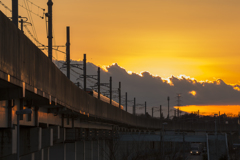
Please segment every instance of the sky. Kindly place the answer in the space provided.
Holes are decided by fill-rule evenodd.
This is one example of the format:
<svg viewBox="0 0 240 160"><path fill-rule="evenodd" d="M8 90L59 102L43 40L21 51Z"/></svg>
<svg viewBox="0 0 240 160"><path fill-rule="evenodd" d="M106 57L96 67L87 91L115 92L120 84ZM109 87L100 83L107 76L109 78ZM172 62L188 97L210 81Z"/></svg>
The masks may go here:
<svg viewBox="0 0 240 160"><path fill-rule="evenodd" d="M108 0L89 0L85 1L81 0L53 0L53 28L54 36L53 45L65 46L66 42L66 26L70 26L71 60L82 60L85 52L87 55L87 61L105 69L116 64L128 72L132 72L138 75L142 73L148 73L152 76L159 76L160 80L159 83L166 79L173 84L172 81L181 82L181 74L187 79L188 85L194 88L189 80L196 80L196 84L212 84L218 86L217 84L226 84L227 88L232 85L231 96L238 96L240 81L240 47L239 43L240 31L240 0L133 0L116 0L112 1ZM19 15L29 17L25 9L27 4L31 11L42 16L43 12L38 6L47 10L47 0L19 0ZM36 30L36 35L30 25L27 26L32 34L43 44L47 46L46 19L42 19L32 13L33 24ZM53 53L54 59L61 60L65 60L65 54L54 51ZM0 3L0 10L11 18L11 13ZM11 0L2 0L0 1L11 9ZM239 101L233 101L234 103L227 101L222 103L225 105L239 105ZM200 99L212 105L221 105L219 104L210 102L206 96L205 99ZM217 94L218 90L214 87L210 90L212 94ZM190 101L196 103L187 103L184 105L203 105L194 101ZM196 91L198 96L200 91L194 90L182 90L185 92ZM58 49L65 51L65 47L59 47ZM31 37L24 27L25 34ZM208 85L209 89L213 86ZM46 50L43 51L47 54Z"/></svg>
<svg viewBox="0 0 240 160"><path fill-rule="evenodd" d="M117 63L129 71L139 73L143 71L147 71L154 75L156 75L166 78L173 76L187 75L200 81L223 79L226 83L236 84L240 84L239 64L240 54L240 47L239 43L240 31L240 12L239 8L240 4L240 0L147 0L117 0L113 1L107 0L90 0L86 1L80 0L68 0L67 2L62 0L53 0L53 15L54 37L54 44L59 45L66 45L66 26L70 26L71 38L71 59L78 60L83 58L82 54L86 52L88 61L100 66L107 66L113 63ZM38 38L40 42L47 45L46 32L46 25L45 21L34 15L32 15ZM42 14L41 10L29 2L31 2L43 8L47 9L47 0L19 0L19 4L25 6L26 1L29 5L29 8L35 13ZM61 53L53 53L54 57L60 60L65 59L65 55ZM19 6L19 12L22 16L27 15L26 10ZM0 9L10 17L12 14L0 5ZM11 8L11 0L2 0L2 2ZM58 48L64 51L66 48Z"/></svg>

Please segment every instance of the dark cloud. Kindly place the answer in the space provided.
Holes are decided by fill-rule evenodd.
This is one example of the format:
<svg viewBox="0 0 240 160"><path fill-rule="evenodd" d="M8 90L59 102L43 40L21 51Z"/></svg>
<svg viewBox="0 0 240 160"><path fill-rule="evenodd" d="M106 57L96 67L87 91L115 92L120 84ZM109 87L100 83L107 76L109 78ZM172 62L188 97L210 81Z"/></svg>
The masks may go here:
<svg viewBox="0 0 240 160"><path fill-rule="evenodd" d="M170 79L171 83L165 80L160 77L156 77L152 75L148 72L144 72L140 75L135 73L129 74L125 69L120 67L117 63L106 68L108 71L101 69L101 83L109 83L109 77L112 76L113 84L113 89L117 90L119 82L121 82L122 90L122 98L123 96L122 104L125 104L124 97L126 91L128 94L128 100L132 100L135 96L137 104L143 104L146 100L148 108L147 111L151 114L151 107L158 107L154 110L158 111L161 104L165 118L167 114L167 97L170 96L170 106L172 111L173 107L177 105L177 94L181 93L181 105L185 106L188 105L240 105L240 91L236 90L237 86L239 89L240 87L239 85L232 86L227 84L221 79L213 82L200 82L187 78L182 77L180 78L172 76ZM82 74L81 70L72 67L71 76L71 80L74 82L82 82L82 79L76 79L80 76L76 74L78 73ZM91 63L87 63L87 75L97 75L97 66ZM93 86L96 81L92 79L87 80L88 87ZM132 107L133 103L129 101L128 106L128 111L132 113ZM140 109L142 105L138 105L137 113L143 113L145 109ZM101 92L105 92L108 91L108 88L101 87ZM73 61L70 63L83 63L80 61ZM196 95L191 94L190 91L195 91ZM63 73L67 70L62 69ZM64 62L55 62L59 64ZM117 97L114 101L118 101ZM159 115L156 111L156 116ZM171 111L171 115L173 114Z"/></svg>

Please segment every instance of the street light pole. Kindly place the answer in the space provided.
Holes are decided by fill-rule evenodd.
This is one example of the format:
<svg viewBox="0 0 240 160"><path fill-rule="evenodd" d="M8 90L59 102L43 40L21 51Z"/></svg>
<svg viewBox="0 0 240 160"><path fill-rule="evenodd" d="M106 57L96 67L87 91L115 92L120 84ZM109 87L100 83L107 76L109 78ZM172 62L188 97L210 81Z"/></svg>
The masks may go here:
<svg viewBox="0 0 240 160"><path fill-rule="evenodd" d="M168 114L167 119L169 119L169 105L170 97L169 96L167 97L168 103Z"/></svg>
<svg viewBox="0 0 240 160"><path fill-rule="evenodd" d="M167 122L163 122L165 123L162 123L162 128L161 137L161 141L162 153L161 151L162 155L163 160L164 158L164 143L163 138L164 140L163 136L164 130L164 125L167 125Z"/></svg>
<svg viewBox="0 0 240 160"><path fill-rule="evenodd" d="M20 146L20 141L19 143L20 139L20 134L19 127L20 129L19 125L20 115L17 114L17 160L19 160L19 152L20 154L19 150Z"/></svg>
<svg viewBox="0 0 240 160"><path fill-rule="evenodd" d="M215 136L217 136L217 114L214 114L215 118Z"/></svg>
<svg viewBox="0 0 240 160"><path fill-rule="evenodd" d="M19 160L19 156L20 152L19 150L20 146L20 129L19 125L20 115L27 114L31 114L32 112L32 110L28 108L29 109L20 110L16 111L17 117L17 160Z"/></svg>

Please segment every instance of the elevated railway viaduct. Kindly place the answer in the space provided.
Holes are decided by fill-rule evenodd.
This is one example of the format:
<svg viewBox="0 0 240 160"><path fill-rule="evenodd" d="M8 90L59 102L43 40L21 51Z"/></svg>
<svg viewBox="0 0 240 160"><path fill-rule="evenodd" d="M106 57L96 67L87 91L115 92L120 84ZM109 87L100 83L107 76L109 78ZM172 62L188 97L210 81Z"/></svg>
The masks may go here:
<svg viewBox="0 0 240 160"><path fill-rule="evenodd" d="M79 88L66 77L45 54L34 45L4 14L0 12L0 129L0 159L15 159L17 150L17 120L16 111L28 108L32 109L32 114L20 116L20 156L22 160L29 159L81 159L107 159L110 150L105 147L106 140L112 140L116 136L116 132L120 130L130 131L138 129L147 131L152 130L159 129L160 122L150 118L138 117L93 97L89 95ZM100 152L100 146L104 146L104 151ZM100 153L106 154L101 156Z"/></svg>
<svg viewBox="0 0 240 160"><path fill-rule="evenodd" d="M61 160L92 159L96 160L117 158L121 159L123 154L116 155L114 151L116 143L118 139L118 132L132 132L146 134L153 133L162 128L162 122L158 119L136 116L93 97L89 95L79 88L66 77L44 53L40 50L0 11L0 160L9 160L16 159L17 147L17 120L16 111L28 108L32 109L32 114L20 115L20 156L21 160ZM145 141L143 145L136 147L135 142L127 142L122 145L125 155L129 152L134 152L135 147L140 151L152 147L154 142ZM169 121L165 129L172 130L176 130L180 129L185 130L189 129L189 125L180 124ZM196 130L196 125L190 129ZM208 130L204 124L202 127ZM209 126L210 130L215 127Z"/></svg>

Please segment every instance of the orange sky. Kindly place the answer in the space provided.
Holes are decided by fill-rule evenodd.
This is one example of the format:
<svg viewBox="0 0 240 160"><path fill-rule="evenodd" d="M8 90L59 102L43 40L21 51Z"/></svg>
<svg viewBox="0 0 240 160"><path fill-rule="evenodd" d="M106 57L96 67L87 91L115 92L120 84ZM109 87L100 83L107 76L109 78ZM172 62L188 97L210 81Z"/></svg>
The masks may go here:
<svg viewBox="0 0 240 160"><path fill-rule="evenodd" d="M235 116L239 115L240 112L239 111L240 106L238 105L214 105L208 106L194 105L190 105L188 106L183 106L179 107L179 110L189 113L193 113L194 111L195 115L198 111L199 109L199 114L202 115L210 115L219 114L219 111L221 115L225 113L226 115L231 116ZM178 109L178 107L176 106L173 108Z"/></svg>
<svg viewBox="0 0 240 160"><path fill-rule="evenodd" d="M136 0L89 0L85 1L81 0L53 0L54 36L56 45L65 45L66 36L65 35L66 26L71 26L71 58L75 60L82 59L83 53L87 53L87 60L97 65L109 65L116 62L127 70L139 73L142 71L148 71L154 75L158 75L164 78L170 77L171 75L178 76L183 74L199 80L215 80L219 78L223 79L226 83L236 83L240 84L240 66L239 62L240 58L240 8L240 0ZM47 45L45 20L42 20L32 14L39 41ZM47 0L32 0L30 1L46 9ZM54 52L53 56L58 59L64 59L65 56L61 53ZM41 13L41 10L29 3L29 7L36 13ZM0 5L0 9L10 17L12 14ZM2 0L2 2L11 8L11 0ZM27 12L20 7L20 15L25 16ZM24 5L24 0L19 0L19 3ZM65 48L60 49L65 50Z"/></svg>

